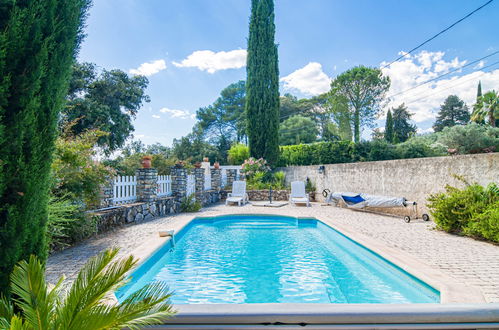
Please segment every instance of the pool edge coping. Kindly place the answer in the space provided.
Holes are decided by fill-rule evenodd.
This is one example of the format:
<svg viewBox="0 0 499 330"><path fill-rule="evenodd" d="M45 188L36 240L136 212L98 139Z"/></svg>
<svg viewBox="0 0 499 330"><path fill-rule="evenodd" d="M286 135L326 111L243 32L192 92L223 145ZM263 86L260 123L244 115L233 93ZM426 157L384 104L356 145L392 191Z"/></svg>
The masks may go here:
<svg viewBox="0 0 499 330"><path fill-rule="evenodd" d="M487 303L481 291L476 288L460 282L439 270L434 268L409 254L405 252L391 247L379 242L368 236L337 224L333 220L329 220L319 217L301 217L282 215L282 217L301 219L314 219L319 221L337 231L353 241L372 251L409 274L422 281L440 292L440 304L473 303ZM170 237L159 237L159 234L140 245L132 251L132 255L139 260L137 265L130 271L128 275L132 273L136 270L150 257L172 238ZM224 214L205 216L193 214L192 218L171 223L165 230L174 230L174 235L181 231L195 219L207 219L222 216L243 216L248 215L271 216L277 216L273 214L259 213L246 213L242 214L234 213Z"/></svg>

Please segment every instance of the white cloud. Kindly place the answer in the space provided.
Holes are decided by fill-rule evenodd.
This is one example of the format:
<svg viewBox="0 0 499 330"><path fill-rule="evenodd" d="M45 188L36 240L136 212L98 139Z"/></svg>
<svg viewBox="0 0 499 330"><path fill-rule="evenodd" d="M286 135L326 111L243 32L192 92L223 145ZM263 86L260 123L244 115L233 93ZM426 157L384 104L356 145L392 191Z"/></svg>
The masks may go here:
<svg viewBox="0 0 499 330"><path fill-rule="evenodd" d="M160 59L161 60L157 60L141 64L137 69L130 69L129 72L134 75L152 76L153 75L165 69L166 69L166 64L164 60Z"/></svg>
<svg viewBox="0 0 499 330"><path fill-rule="evenodd" d="M428 120L434 120L441 104L443 103L446 97L452 94L457 95L471 108L476 99L477 83L481 80L483 90L489 90L499 85L499 69L489 72L485 72L480 70L464 74L457 72L453 75L446 76L439 80L434 81L406 92L403 92L419 84L465 65L468 61L455 58L445 61L445 53L423 51L418 54L406 58L383 69L383 73L389 76L391 80L390 90L387 95L391 98L388 107L393 107L405 102L410 112L414 113L413 119L417 122L422 122ZM387 64L381 63L381 67ZM395 95L402 92L400 95Z"/></svg>
<svg viewBox="0 0 499 330"><path fill-rule="evenodd" d="M417 129L417 133L420 134L432 133L433 132L433 128L431 127L424 129L418 127Z"/></svg>
<svg viewBox="0 0 499 330"><path fill-rule="evenodd" d="M152 117L156 119L160 119L162 117L158 115L152 115Z"/></svg>
<svg viewBox="0 0 499 330"><path fill-rule="evenodd" d="M225 51L215 52L208 50L195 51L186 58L180 62L173 62L174 65L178 67L195 67L200 70L212 73L221 70L243 68L246 64L246 50L240 49L226 52Z"/></svg>
<svg viewBox="0 0 499 330"><path fill-rule="evenodd" d="M165 107L159 110L162 113L169 114L170 116L170 118L189 119L195 119L195 114L191 114L190 112L186 110L170 109Z"/></svg>
<svg viewBox="0 0 499 330"><path fill-rule="evenodd" d="M284 88L290 90L297 90L308 95L318 95L327 92L330 88L331 79L322 71L322 64L315 62L310 62L305 66L280 79L284 84Z"/></svg>

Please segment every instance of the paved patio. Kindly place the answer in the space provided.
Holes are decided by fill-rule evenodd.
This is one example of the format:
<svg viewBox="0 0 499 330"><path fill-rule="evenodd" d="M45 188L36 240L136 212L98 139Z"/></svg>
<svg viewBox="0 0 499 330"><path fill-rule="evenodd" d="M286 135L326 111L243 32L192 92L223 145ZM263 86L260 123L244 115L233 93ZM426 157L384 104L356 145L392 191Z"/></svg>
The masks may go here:
<svg viewBox="0 0 499 330"><path fill-rule="evenodd" d="M362 243L370 247L367 241L375 242L379 246L386 247L387 251L398 251L418 261L415 265L431 268L436 270L457 282L480 290L487 302L499 302L499 246L465 237L461 237L434 230L434 223L415 220L408 224L401 219L316 204L313 204L311 208L287 206L279 208L256 207L251 205L241 207L218 205L206 208L199 213L181 214L160 218L137 224L123 227L84 242L74 247L50 256L47 265L47 279L54 283L58 277L64 274L71 281L88 258L109 247L120 247L123 255L132 253L143 257L159 244L158 231L185 225L195 216L214 216L222 214L255 213L276 214L303 217L316 217L334 226L356 240L357 236L369 238Z"/></svg>

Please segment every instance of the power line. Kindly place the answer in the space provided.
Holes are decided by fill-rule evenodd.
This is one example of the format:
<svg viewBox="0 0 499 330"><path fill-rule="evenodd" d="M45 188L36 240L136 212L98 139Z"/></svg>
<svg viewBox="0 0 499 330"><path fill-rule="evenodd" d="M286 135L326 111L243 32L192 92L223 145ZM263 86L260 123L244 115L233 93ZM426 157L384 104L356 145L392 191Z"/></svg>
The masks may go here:
<svg viewBox="0 0 499 330"><path fill-rule="evenodd" d="M474 64L499 53L499 51L497 51L493 53L473 61L467 64L460 67L454 69L446 73L440 75L436 77L419 84L405 90L389 96L386 97L389 98L402 94L403 94L409 91L424 85L428 83L436 80L440 78L453 73Z"/></svg>
<svg viewBox="0 0 499 330"><path fill-rule="evenodd" d="M466 82L477 79L479 77L484 75L488 73L490 73L490 71L486 72L484 72L478 75L479 76L472 77L463 81L461 81L448 87L444 89L439 90L433 93L425 95L422 97L413 100L408 102L404 102L405 104L409 104L417 102L429 96L436 95L434 94L438 94L441 92L455 87L461 85ZM482 70L493 66L499 64L499 60L481 69ZM476 72L478 71L473 71Z"/></svg>
<svg viewBox="0 0 499 330"><path fill-rule="evenodd" d="M439 36L449 30L475 13L480 10L494 1L495 0L489 0L484 4L471 12L462 18L452 24L443 30L439 32L433 36L412 49L408 52L403 53L403 54L391 62L381 68L382 69L386 68L387 67L405 57L421 47Z"/></svg>

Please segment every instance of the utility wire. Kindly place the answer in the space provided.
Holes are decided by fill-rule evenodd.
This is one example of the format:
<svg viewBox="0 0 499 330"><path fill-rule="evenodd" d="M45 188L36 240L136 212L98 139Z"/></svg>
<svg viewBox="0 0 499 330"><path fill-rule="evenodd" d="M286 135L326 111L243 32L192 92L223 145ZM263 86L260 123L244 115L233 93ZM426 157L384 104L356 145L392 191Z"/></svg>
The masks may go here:
<svg viewBox="0 0 499 330"><path fill-rule="evenodd" d="M391 62L381 68L382 69L389 67L392 64L396 62L410 54L421 47L439 36L449 30L475 13L480 10L494 1L495 0L489 0L484 4L471 12L462 18L452 24L443 30L439 32L433 36L412 49L408 52L405 52L400 56Z"/></svg>
<svg viewBox="0 0 499 330"><path fill-rule="evenodd" d="M467 64L460 67L454 69L446 73L440 75L436 77L419 84L400 92L394 94L389 96L387 96L387 98L391 98L405 93L409 91L424 85L428 83L436 80L440 78L455 72L472 65L485 59L499 53L499 51L497 51L493 53L473 61Z"/></svg>
<svg viewBox="0 0 499 330"><path fill-rule="evenodd" d="M466 82L477 79L479 77L484 75L488 73L490 73L490 71L486 72L484 72L474 77L470 77L470 79L467 79L463 81L459 81L459 82L448 87L444 89L439 90L433 93L425 95L422 97L413 100L408 102L404 102L405 104L409 104L417 102L429 96L436 95L434 94L438 94L441 92L455 87L461 85ZM492 67L493 66L499 64L499 60L487 66L482 68L481 70ZM473 71L476 72L478 71Z"/></svg>

